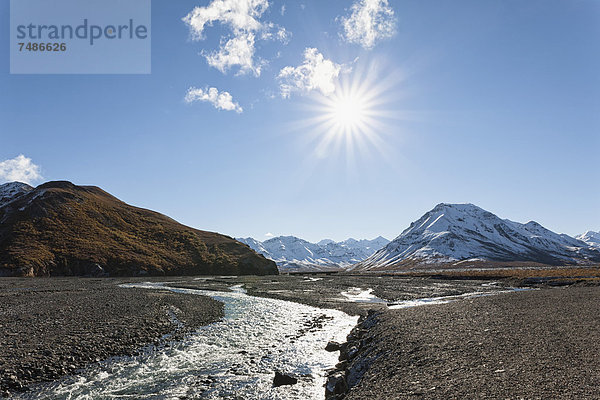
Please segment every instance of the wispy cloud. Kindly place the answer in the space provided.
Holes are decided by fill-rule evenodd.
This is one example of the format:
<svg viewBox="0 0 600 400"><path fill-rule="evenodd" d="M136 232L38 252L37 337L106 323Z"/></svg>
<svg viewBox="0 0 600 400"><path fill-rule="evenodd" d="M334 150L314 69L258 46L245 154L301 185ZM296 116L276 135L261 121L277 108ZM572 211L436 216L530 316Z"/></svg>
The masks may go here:
<svg viewBox="0 0 600 400"><path fill-rule="evenodd" d="M318 90L325 95L328 95L335 91L335 85L338 77L342 69L342 65L336 63L329 59L327 59L315 48L306 48L304 54L304 62L297 67L287 66L280 71L278 78L280 85L280 90L282 97L289 98L292 92L309 92L313 90Z"/></svg>
<svg viewBox="0 0 600 400"><path fill-rule="evenodd" d="M263 15L269 6L268 0L213 0L210 4L204 7L196 7L182 20L189 26L193 40L203 40L206 26L211 26L216 22L229 28L232 34L222 36L219 49L211 52L202 51L202 55L206 58L209 65L216 68L225 73L235 66L239 67L238 74L252 73L258 77L265 62L255 56L256 50L255 43L256 39L267 40L280 40L284 42L289 40L289 32L275 24L261 21Z"/></svg>
<svg viewBox="0 0 600 400"><path fill-rule="evenodd" d="M349 42L358 44L367 49L374 47L377 42L383 39L390 38L395 34L396 28L396 21L393 10L389 5L388 0L356 0L350 8L351 14L341 18L341 22L343 29L342 37Z"/></svg>
<svg viewBox="0 0 600 400"><path fill-rule="evenodd" d="M223 91L219 92L217 88L213 87L205 89L190 87L186 93L185 100L188 104L196 101L207 102L211 103L216 109L230 111L234 111L238 113L243 113L243 108L238 103L233 101L233 97L229 92Z"/></svg>
<svg viewBox="0 0 600 400"><path fill-rule="evenodd" d="M8 159L0 162L0 181L17 181L29 184L31 184L36 181L43 179L40 167L32 162L31 158L26 157L22 154L12 159Z"/></svg>
<svg viewBox="0 0 600 400"><path fill-rule="evenodd" d="M292 34L283 27L280 26L273 23L269 23L265 25L266 29L261 32L261 39L266 40L276 40L281 42L287 44L291 38Z"/></svg>

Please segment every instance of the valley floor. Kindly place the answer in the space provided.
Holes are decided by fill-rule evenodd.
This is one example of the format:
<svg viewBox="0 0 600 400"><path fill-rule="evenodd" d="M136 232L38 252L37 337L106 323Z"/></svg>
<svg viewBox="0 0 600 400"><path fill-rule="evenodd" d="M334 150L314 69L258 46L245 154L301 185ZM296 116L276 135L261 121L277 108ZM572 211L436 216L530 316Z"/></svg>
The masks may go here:
<svg viewBox="0 0 600 400"><path fill-rule="evenodd" d="M429 277L317 275L305 276L151 278L155 281L169 281L171 286L224 291L233 285L242 284L251 295L278 298L321 307L338 309L362 317L365 322L355 330L349 345L357 349L341 368L354 378L363 376L359 382L354 381L345 399L505 399L536 398L599 399L600 373L600 286L573 286L507 293L505 283L470 279L433 279ZM205 297L118 287L118 283L140 281L135 279L36 278L20 279L4 278L0 282L0 364L2 390L15 390L30 383L55 379L90 363L120 354L132 354L143 345L157 343L162 335L175 332L175 339L197 327L219 319L223 315L222 303ZM435 304L403 309L389 309L386 304L427 297L443 297L480 291L499 292L492 296L465 298L445 304ZM185 324L177 330L167 313ZM358 298L342 294L362 293Z"/></svg>

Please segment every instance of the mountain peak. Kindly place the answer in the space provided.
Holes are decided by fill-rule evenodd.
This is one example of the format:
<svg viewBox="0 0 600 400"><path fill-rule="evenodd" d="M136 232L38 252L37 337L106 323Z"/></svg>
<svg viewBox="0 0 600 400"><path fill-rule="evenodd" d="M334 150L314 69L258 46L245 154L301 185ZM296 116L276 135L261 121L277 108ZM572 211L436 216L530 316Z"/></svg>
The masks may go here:
<svg viewBox="0 0 600 400"><path fill-rule="evenodd" d="M0 185L0 207L11 202L15 200L21 196L35 189L29 185L25 183L14 181L16 182L10 182Z"/></svg>
<svg viewBox="0 0 600 400"><path fill-rule="evenodd" d="M13 182L9 182L2 184L0 184L0 191L2 190L6 190L12 188L16 188L27 187L32 189L34 188L25 183L17 181L11 181Z"/></svg>
<svg viewBox="0 0 600 400"><path fill-rule="evenodd" d="M69 189L71 190L79 188L71 182L67 181L50 181L42 184L37 187L39 189L51 189L55 188L60 189Z"/></svg>
<svg viewBox="0 0 600 400"><path fill-rule="evenodd" d="M559 235L545 228L534 221L523 224L503 219L473 204L456 204L440 203L412 224L389 244L364 261L351 268L354 269L379 269L392 268L409 263L413 264L437 264L450 263L475 258L492 261L530 261L545 264L570 264L579 262L600 261L600 252L586 248L582 242L566 235Z"/></svg>
<svg viewBox="0 0 600 400"><path fill-rule="evenodd" d="M585 243L590 246L595 247L600 249L600 232L597 232L589 230L583 234L576 236L576 240L577 239L584 242Z"/></svg>
<svg viewBox="0 0 600 400"><path fill-rule="evenodd" d="M265 240L264 243L269 242L281 242L282 240L285 241L304 241L304 240L295 236L291 235L281 235L283 236L278 236Z"/></svg>
<svg viewBox="0 0 600 400"><path fill-rule="evenodd" d="M439 203L430 211L437 211L445 209L450 209L459 211L476 210L484 210L479 207L471 203Z"/></svg>
<svg viewBox="0 0 600 400"><path fill-rule="evenodd" d="M336 243L331 239L323 239L316 243L319 245L323 246L331 243Z"/></svg>
<svg viewBox="0 0 600 400"><path fill-rule="evenodd" d="M600 231L596 232L596 231L589 230L587 231L581 235L579 236L593 236L600 235Z"/></svg>

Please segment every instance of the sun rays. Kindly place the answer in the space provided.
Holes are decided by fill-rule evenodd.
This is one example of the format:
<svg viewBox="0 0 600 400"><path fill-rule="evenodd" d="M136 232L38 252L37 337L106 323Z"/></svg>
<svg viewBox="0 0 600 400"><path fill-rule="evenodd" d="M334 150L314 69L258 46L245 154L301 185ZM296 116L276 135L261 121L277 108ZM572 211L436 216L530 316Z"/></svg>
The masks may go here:
<svg viewBox="0 0 600 400"><path fill-rule="evenodd" d="M316 94L307 98L310 103L305 103L304 110L308 113L307 117L294 123L296 131L301 132L302 138L313 151L307 152L311 158L324 159L344 159L349 170L358 168L357 164L360 159L370 159L376 157L387 161L389 144L390 122L394 119L398 119L401 113L389 111L390 106L398 97L394 90L400 80L397 73L384 75L374 64L362 67L356 66L352 72L341 74L334 92L328 95Z"/></svg>

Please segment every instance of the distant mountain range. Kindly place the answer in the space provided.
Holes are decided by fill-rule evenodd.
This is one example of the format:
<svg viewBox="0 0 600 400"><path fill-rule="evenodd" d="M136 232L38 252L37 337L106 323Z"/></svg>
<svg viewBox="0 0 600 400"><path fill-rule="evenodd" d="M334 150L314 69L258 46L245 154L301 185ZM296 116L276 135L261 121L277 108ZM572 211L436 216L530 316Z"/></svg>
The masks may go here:
<svg viewBox="0 0 600 400"><path fill-rule="evenodd" d="M588 231L585 238L591 242L585 242L564 234L557 234L532 221L522 224L501 218L472 204L445 204L441 203L414 222L395 239L366 259L347 268L352 271L386 271L416 268L461 267L481 265L490 262L529 262L550 265L600 263L600 250L591 244L598 237Z"/></svg>
<svg viewBox="0 0 600 400"><path fill-rule="evenodd" d="M0 276L103 275L185 275L214 274L218 275L265 274L278 274L275 262L266 259L232 238L221 234L194 229L183 225L161 214L126 204L97 187L91 186L76 186L69 182L47 182L35 188L22 183L11 183L0 185Z"/></svg>
<svg viewBox="0 0 600 400"><path fill-rule="evenodd" d="M290 272L331 271L341 270L363 260L390 242L381 236L371 240L357 240L352 238L339 242L327 239L314 243L292 236L278 236L262 242L252 238L236 238L260 254L276 262L281 271Z"/></svg>
<svg viewBox="0 0 600 400"><path fill-rule="evenodd" d="M600 232L589 231L575 238L553 232L532 221L522 224L501 218L472 204L440 204L414 222L391 242L381 236L371 240L349 239L339 242L327 239L314 243L292 236L280 236L262 242L251 238L233 238L184 226L161 214L129 205L94 186L76 186L69 182L47 182L35 188L23 183L14 182L0 185L0 276L99 275L273 274L281 272L336 271L367 272L446 268L473 268L490 266L557 265L600 264Z"/></svg>

